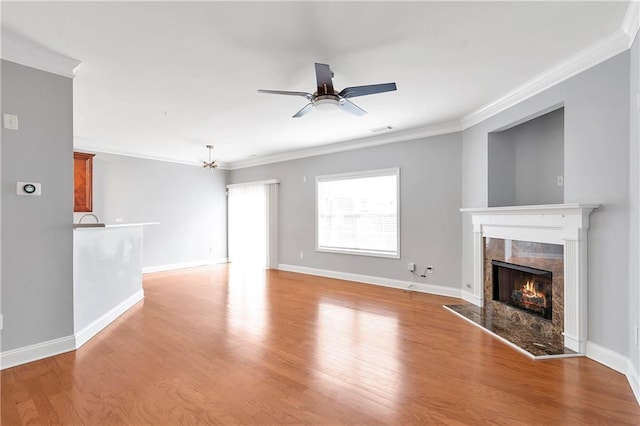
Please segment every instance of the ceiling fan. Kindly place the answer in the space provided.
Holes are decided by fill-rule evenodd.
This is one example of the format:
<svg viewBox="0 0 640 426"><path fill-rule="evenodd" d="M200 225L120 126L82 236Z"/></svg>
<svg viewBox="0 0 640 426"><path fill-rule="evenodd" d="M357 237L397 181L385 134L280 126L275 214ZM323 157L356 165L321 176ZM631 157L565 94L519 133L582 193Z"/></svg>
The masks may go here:
<svg viewBox="0 0 640 426"><path fill-rule="evenodd" d="M292 118L298 118L303 116L309 112L312 108L328 106L332 107L336 106L343 110L358 116L366 115L366 111L351 102L349 98L397 90L396 83L388 83L349 87L337 92L334 89L332 81L333 74L328 64L315 63L315 68L317 84L317 89L314 93L290 91L268 90L258 89L259 93L299 96L304 97L310 102L296 113Z"/></svg>

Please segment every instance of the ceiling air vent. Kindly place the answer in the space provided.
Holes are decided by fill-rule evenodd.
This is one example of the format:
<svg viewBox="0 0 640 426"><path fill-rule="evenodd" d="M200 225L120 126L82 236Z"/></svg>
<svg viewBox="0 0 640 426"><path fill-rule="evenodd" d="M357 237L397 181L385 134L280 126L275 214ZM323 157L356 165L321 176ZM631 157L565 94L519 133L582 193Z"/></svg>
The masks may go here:
<svg viewBox="0 0 640 426"><path fill-rule="evenodd" d="M389 125L381 127L371 129L369 130L373 133L378 133L392 130L393 128L393 127Z"/></svg>

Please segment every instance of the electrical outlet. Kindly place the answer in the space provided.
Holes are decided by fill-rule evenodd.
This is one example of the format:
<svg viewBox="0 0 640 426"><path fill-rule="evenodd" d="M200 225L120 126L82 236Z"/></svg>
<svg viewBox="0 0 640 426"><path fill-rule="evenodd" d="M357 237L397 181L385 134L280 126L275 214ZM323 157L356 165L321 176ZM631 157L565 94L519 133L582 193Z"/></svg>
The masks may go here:
<svg viewBox="0 0 640 426"><path fill-rule="evenodd" d="M301 259L304 258L304 254L303 251L300 251L299 256Z"/></svg>
<svg viewBox="0 0 640 426"><path fill-rule="evenodd" d="M415 272L416 267L415 263L411 262L409 263L408 264L408 271L413 272Z"/></svg>
<svg viewBox="0 0 640 426"><path fill-rule="evenodd" d="M433 266L427 266L426 271L429 274L433 273L434 269Z"/></svg>
<svg viewBox="0 0 640 426"><path fill-rule="evenodd" d="M564 184L564 177L562 176L557 176L557 186L563 186Z"/></svg>

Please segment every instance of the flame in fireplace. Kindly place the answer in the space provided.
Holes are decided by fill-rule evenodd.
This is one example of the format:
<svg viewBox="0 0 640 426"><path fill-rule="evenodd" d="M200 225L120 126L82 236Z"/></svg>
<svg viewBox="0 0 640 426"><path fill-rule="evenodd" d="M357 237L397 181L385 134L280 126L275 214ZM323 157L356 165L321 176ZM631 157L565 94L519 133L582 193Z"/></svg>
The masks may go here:
<svg viewBox="0 0 640 426"><path fill-rule="evenodd" d="M545 294L542 292L537 290L534 282L528 279L521 289L522 293L522 299L525 304L530 304L541 307L547 307L547 302Z"/></svg>
<svg viewBox="0 0 640 426"><path fill-rule="evenodd" d="M553 291L552 272L527 266L492 260L492 266L493 278L492 282L493 300L520 309L548 320L552 320Z"/></svg>

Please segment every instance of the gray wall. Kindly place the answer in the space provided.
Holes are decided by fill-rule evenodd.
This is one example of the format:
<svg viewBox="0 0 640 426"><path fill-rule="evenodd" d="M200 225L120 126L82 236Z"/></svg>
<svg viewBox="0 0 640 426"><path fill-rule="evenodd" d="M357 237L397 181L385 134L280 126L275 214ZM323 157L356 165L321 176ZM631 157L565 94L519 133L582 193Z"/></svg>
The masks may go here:
<svg viewBox="0 0 640 426"><path fill-rule="evenodd" d="M230 171L230 183L237 183L270 179L279 179L279 263L343 272L410 281L413 277L407 270L407 262L416 262L419 273L428 265L434 266L434 272L425 279L419 278L417 282L457 288L460 284L460 215L459 211L461 194L461 142L459 133L295 160ZM353 255L315 252L315 177L319 175L396 167L400 167L401 245L401 260ZM304 258L298 256L302 250Z"/></svg>
<svg viewBox="0 0 640 426"><path fill-rule="evenodd" d="M504 132L495 132L488 135L488 189L489 201L488 205L491 207L500 206L511 206L516 205L516 185L515 174L516 176L515 144L509 134Z"/></svg>
<svg viewBox="0 0 640 426"><path fill-rule="evenodd" d="M468 129L463 132L463 192L462 203L464 207L488 207L488 134L541 111L548 110L555 105L564 105L564 175L565 179L564 198L566 203L597 203L603 206L591 214L591 228L589 238L589 300L589 340L624 355L628 354L629 264L628 253L629 231L629 52L626 51ZM463 282L472 282L472 235L470 217L463 216Z"/></svg>
<svg viewBox="0 0 640 426"><path fill-rule="evenodd" d="M637 37L630 51L630 88L629 92L631 96L630 104L630 151L629 160L630 168L629 205L630 209L629 226L629 318L628 322L629 326L628 336L629 348L629 358L636 372L640 372L640 351L633 334L636 333L634 327L640 325L640 99L636 96L640 96L640 43Z"/></svg>
<svg viewBox="0 0 640 426"><path fill-rule="evenodd" d="M73 148L72 79L66 78L2 60L1 66L2 112L16 114L19 119L19 131L2 129L2 218L1 254L2 258L2 312L4 316L4 328L2 332L2 351L73 335L72 236L73 202ZM16 181L33 181L42 183L42 197L16 196Z"/></svg>
<svg viewBox="0 0 640 426"><path fill-rule="evenodd" d="M564 110L561 108L506 130L489 134L489 206L508 206L560 204L564 201L563 186L557 186L557 177L564 175Z"/></svg>
<svg viewBox="0 0 640 426"><path fill-rule="evenodd" d="M515 161L516 205L532 205L559 204L564 202L564 186L557 186L557 176L564 176L564 109L560 108L528 122L522 124L506 131L511 137L515 143Z"/></svg>
<svg viewBox="0 0 640 426"><path fill-rule="evenodd" d="M153 267L203 261L217 261L227 257L226 223L226 189L227 171L218 169L212 172L196 166L116 155L97 153L94 159L94 212L104 223L114 223L117 217L126 222L160 222L160 225L144 227L143 267Z"/></svg>

